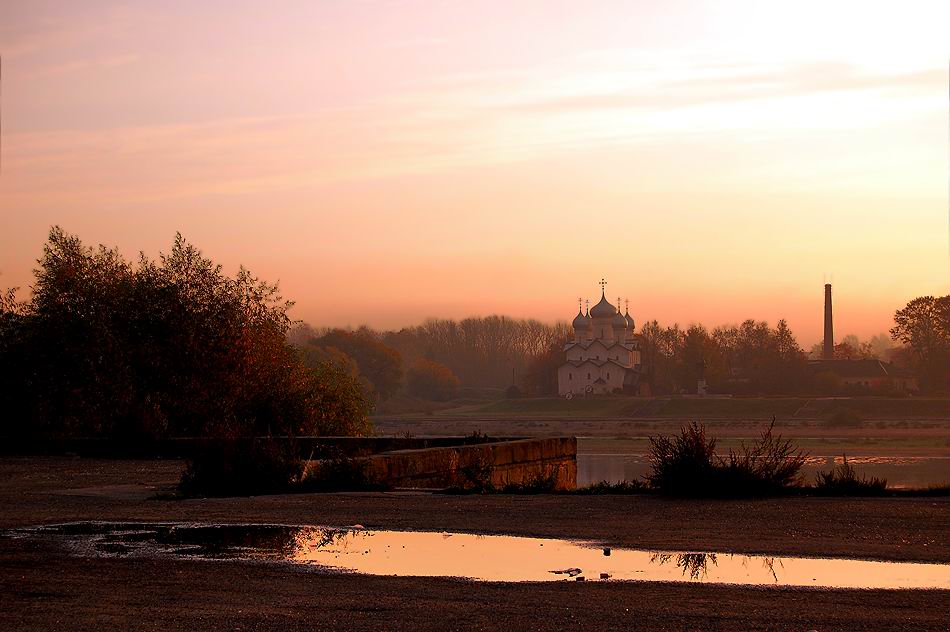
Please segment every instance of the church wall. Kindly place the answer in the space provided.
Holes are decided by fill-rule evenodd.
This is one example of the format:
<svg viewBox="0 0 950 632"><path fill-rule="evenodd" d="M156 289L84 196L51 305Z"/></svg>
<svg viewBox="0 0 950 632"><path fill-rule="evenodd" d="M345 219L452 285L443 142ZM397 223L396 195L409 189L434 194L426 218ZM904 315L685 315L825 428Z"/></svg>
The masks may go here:
<svg viewBox="0 0 950 632"><path fill-rule="evenodd" d="M593 387L593 394L611 393L616 389L622 389L626 370L622 367L609 363L599 367L588 362L578 367L567 364L561 366L558 371L559 396L565 396L569 391L577 395L584 395L588 386ZM603 379L606 384L597 384L597 379Z"/></svg>

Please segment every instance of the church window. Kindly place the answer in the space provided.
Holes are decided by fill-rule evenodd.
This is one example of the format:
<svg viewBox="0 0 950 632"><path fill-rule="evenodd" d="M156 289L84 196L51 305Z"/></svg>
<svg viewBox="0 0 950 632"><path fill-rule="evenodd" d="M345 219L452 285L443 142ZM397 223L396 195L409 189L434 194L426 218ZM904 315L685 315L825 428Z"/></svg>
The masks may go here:
<svg viewBox="0 0 950 632"><path fill-rule="evenodd" d="M591 379L591 375L589 372L587 375L587 379L589 380Z"/></svg>
<svg viewBox="0 0 950 632"><path fill-rule="evenodd" d="M573 374L569 373L569 380L572 380L572 375Z"/></svg>
<svg viewBox="0 0 950 632"><path fill-rule="evenodd" d="M606 375L606 376L609 381L610 377L609 371Z"/></svg>

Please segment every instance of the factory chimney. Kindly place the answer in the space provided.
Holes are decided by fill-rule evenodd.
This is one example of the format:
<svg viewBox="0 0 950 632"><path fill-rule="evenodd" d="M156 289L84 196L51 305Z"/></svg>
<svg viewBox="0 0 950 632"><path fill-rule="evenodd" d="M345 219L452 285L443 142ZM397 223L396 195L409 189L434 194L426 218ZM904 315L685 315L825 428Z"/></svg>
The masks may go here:
<svg viewBox="0 0 950 632"><path fill-rule="evenodd" d="M832 305L832 285L829 283L824 286L825 291L824 306L824 328L823 359L829 360L834 358L834 341L833 328Z"/></svg>

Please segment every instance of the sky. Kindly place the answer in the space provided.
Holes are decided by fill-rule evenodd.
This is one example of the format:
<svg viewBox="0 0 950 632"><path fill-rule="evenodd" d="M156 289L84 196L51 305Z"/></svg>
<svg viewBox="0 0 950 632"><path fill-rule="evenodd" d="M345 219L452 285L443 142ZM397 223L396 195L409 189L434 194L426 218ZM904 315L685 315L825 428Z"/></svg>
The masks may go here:
<svg viewBox="0 0 950 632"><path fill-rule="evenodd" d="M636 321L721 324L785 318L806 348L821 337L823 282L834 281L836 333L869 337L890 328L894 311L915 296L950 292L948 73L950 2L614 2L409 0L134 2L0 2L0 54L2 58L2 170L0 174L0 287L28 287L49 228L57 224L90 244L117 246L129 256L167 252L177 231L231 271L243 264L297 302L291 315L316 325L398 327L430 318L501 314L552 321L572 319L580 296L597 302L603 277L611 301L624 297Z"/></svg>

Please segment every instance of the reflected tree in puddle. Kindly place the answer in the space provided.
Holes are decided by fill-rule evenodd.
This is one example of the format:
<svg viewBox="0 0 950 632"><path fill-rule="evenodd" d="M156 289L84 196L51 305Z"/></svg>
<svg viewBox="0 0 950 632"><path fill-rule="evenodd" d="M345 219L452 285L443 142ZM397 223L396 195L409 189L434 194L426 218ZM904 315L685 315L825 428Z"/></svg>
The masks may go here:
<svg viewBox="0 0 950 632"><path fill-rule="evenodd" d="M667 553L654 553L651 557L650 562L655 564L664 565L675 560L675 565L681 569L684 576L688 577L692 580L699 580L704 579L708 574L708 567L711 562L713 566L717 566L717 559L716 554L704 553L682 553L674 555Z"/></svg>

